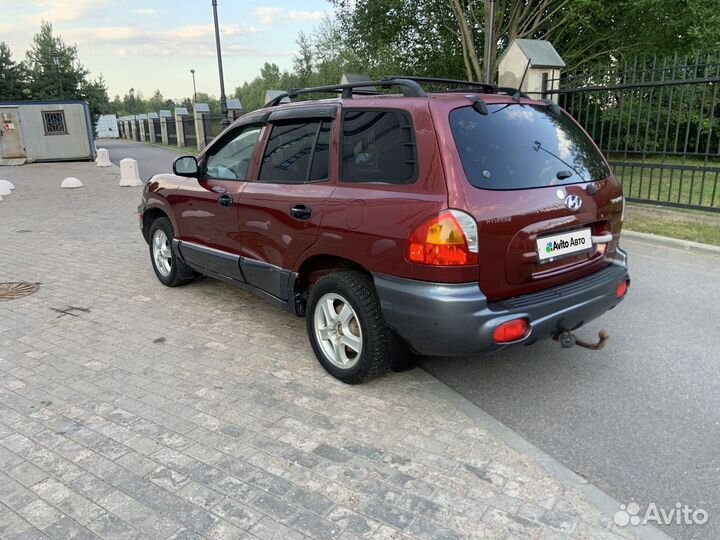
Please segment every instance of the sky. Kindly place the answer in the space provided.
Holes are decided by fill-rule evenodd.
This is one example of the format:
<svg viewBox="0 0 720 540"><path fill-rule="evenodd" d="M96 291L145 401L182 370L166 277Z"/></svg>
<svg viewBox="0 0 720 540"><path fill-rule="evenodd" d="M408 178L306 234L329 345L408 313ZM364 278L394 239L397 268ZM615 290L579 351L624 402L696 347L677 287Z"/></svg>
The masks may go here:
<svg viewBox="0 0 720 540"><path fill-rule="evenodd" d="M111 100L116 94L124 95L133 87L147 98L158 88L165 98L191 97L193 91L191 69L195 69L197 91L216 96L220 95L211 0L10 0L0 0L0 40L9 43L15 61L22 60L43 19L53 23L55 35L60 35L67 45L77 44L79 60L91 73L92 78L102 73L106 81ZM283 70L292 68L292 57L298 48L295 41L300 30L310 33L333 10L327 0L288 1L284 0L253 1L243 0L218 0L218 15L220 24L226 94L231 95L236 87L258 75L260 67L266 62L277 63Z"/></svg>

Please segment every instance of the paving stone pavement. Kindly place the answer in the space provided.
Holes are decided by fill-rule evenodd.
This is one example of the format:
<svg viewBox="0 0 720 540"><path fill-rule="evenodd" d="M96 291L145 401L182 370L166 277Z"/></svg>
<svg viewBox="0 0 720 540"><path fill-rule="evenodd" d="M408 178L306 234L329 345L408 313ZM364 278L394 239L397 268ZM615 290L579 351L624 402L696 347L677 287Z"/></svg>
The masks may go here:
<svg viewBox="0 0 720 540"><path fill-rule="evenodd" d="M0 538L213 539L247 538L270 539L453 539L457 538L612 539L628 537L577 491L555 480L532 457L516 452L431 389L438 383L420 370L394 374L363 386L347 386L326 375L314 359L305 334L305 323L246 292L207 278L175 290L162 286L154 276L135 216L141 190L119 187L117 168L99 169L89 162L0 168L0 176L14 181L17 190L0 203L0 281L39 281L39 292L21 299L0 302ZM58 189L62 177L80 177L86 187L75 190Z"/></svg>

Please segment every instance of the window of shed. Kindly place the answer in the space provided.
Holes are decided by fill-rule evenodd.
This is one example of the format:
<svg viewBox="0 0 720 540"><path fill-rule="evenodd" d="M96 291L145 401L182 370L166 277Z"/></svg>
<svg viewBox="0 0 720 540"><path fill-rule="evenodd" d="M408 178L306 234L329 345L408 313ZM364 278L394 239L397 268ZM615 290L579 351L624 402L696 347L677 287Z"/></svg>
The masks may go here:
<svg viewBox="0 0 720 540"><path fill-rule="evenodd" d="M67 134L67 130L66 125L64 111L46 111L42 112L45 135Z"/></svg>

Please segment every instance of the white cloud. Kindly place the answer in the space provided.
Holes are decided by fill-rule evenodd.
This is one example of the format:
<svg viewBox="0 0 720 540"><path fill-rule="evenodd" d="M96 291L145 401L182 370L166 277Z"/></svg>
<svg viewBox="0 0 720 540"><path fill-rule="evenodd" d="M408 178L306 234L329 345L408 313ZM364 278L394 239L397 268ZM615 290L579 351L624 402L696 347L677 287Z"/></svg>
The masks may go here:
<svg viewBox="0 0 720 540"><path fill-rule="evenodd" d="M325 17L326 13L322 11L310 11L288 10L278 7L258 7L255 11L260 18L261 24L272 24L292 22L294 23L307 22L319 22Z"/></svg>
<svg viewBox="0 0 720 540"><path fill-rule="evenodd" d="M130 12L134 14L141 15L148 15L157 14L159 10L152 8L138 8L136 9L131 9Z"/></svg>
<svg viewBox="0 0 720 540"><path fill-rule="evenodd" d="M175 55L186 57L198 57L213 56L216 54L213 24L206 25L185 25L173 29L153 30L129 26L114 26L76 29L65 31L63 35L68 39L79 44L81 51L84 44L96 47L109 46L117 56L140 56L147 57L158 56L165 57ZM293 55L292 51L269 51L263 48L246 45L245 40L249 35L266 31L259 28L237 24L221 25L222 48L224 56L254 56L267 55L286 56Z"/></svg>
<svg viewBox="0 0 720 540"><path fill-rule="evenodd" d="M35 7L42 10L28 17L35 22L46 20L54 22L67 21L74 21L96 13L103 13L109 3L109 0L34 0L29 3Z"/></svg>

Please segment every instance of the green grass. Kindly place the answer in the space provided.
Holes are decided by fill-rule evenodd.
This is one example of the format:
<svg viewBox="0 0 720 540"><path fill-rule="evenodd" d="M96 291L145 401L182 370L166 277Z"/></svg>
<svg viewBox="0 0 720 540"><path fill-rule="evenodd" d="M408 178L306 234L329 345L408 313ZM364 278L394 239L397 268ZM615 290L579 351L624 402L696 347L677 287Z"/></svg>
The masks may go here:
<svg viewBox="0 0 720 540"><path fill-rule="evenodd" d="M681 209L673 209L641 204L628 204L626 211L625 229L630 230L720 246L720 213Z"/></svg>

